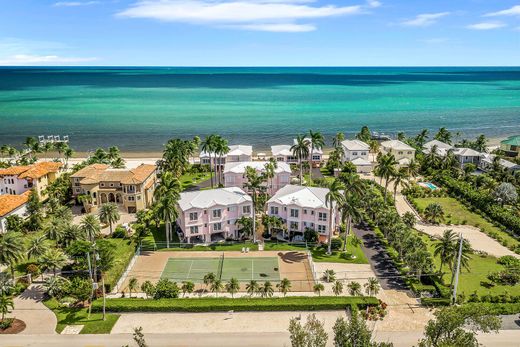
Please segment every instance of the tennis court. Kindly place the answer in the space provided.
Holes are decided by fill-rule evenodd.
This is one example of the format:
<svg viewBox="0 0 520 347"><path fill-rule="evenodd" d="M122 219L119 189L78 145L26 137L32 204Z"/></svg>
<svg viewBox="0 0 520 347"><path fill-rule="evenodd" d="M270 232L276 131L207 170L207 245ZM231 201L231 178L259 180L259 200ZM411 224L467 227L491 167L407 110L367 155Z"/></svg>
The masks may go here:
<svg viewBox="0 0 520 347"><path fill-rule="evenodd" d="M238 258L221 256L217 258L202 258L198 257L188 258L169 258L161 275L161 278L167 278L174 281L181 281L188 280L197 283L202 283L205 275L210 272L214 273L216 277L224 281L228 281L232 278L236 278L239 282L247 282L251 280L264 281L279 281L280 277L277 257L244 257Z"/></svg>
<svg viewBox="0 0 520 347"><path fill-rule="evenodd" d="M162 278L166 278L178 283L185 281L193 281L196 285L196 291L207 289L203 282L203 277L208 273L212 272L225 283L234 277L241 283L240 291L244 291L248 281L255 280L260 283L267 281L275 283L284 278L290 279L292 286L291 291L297 292L312 291L313 281L313 276L310 262L305 253L293 251L253 251L247 254L235 251L145 251L140 254L127 273L121 279L120 291L128 291L128 282L130 278L136 278L140 286L145 280L155 283Z"/></svg>

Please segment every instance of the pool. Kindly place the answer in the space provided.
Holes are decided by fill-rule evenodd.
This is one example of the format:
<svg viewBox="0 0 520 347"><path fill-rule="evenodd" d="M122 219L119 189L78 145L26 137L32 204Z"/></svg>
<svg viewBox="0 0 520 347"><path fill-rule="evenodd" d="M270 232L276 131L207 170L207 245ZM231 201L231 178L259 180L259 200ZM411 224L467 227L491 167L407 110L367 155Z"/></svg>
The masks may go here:
<svg viewBox="0 0 520 347"><path fill-rule="evenodd" d="M419 182L418 184L423 187L428 188L432 190L435 190L440 188L438 187L434 184L430 182Z"/></svg>

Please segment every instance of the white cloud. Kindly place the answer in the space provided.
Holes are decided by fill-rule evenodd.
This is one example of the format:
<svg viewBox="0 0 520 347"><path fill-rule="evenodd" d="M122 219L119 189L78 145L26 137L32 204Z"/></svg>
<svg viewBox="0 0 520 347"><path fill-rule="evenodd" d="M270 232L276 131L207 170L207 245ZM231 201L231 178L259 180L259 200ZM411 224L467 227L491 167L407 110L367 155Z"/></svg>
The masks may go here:
<svg viewBox="0 0 520 347"><path fill-rule="evenodd" d="M367 0L368 6L372 8L376 8L381 6L383 4L379 1L375 0Z"/></svg>
<svg viewBox="0 0 520 347"><path fill-rule="evenodd" d="M60 1L62 2L58 2L54 3L53 7L72 7L87 6L97 4L101 3L98 1L88 1L84 2L76 1Z"/></svg>
<svg viewBox="0 0 520 347"><path fill-rule="evenodd" d="M298 32L311 31L317 29L313 24L305 23L297 23L298 20L304 20L337 16L353 15L365 13L367 8L372 8L381 5L378 1L371 0L365 5L356 5L339 7L334 5L316 5L314 0L142 0L135 3L128 8L118 13L118 17L155 19L161 21L208 25L247 30L256 30L286 32Z"/></svg>
<svg viewBox="0 0 520 347"><path fill-rule="evenodd" d="M0 65L31 65L52 64L71 64L78 63L89 62L97 60L97 58L65 57L54 55L37 55L19 54L17 55L11 56L1 59L0 60Z"/></svg>
<svg viewBox="0 0 520 347"><path fill-rule="evenodd" d="M516 5L508 9L500 11L489 13L485 14L484 16L488 17L497 16L520 16L520 5Z"/></svg>
<svg viewBox="0 0 520 347"><path fill-rule="evenodd" d="M449 12L441 12L439 13L431 13L421 14L417 15L414 19L408 20L401 22L402 25L409 26L417 26L421 27L428 26L434 24L441 18L449 15L451 13Z"/></svg>
<svg viewBox="0 0 520 347"><path fill-rule="evenodd" d="M491 30L501 28L506 26L507 25L501 22L480 22L482 23L471 24L473 25L468 25L466 28L474 30Z"/></svg>

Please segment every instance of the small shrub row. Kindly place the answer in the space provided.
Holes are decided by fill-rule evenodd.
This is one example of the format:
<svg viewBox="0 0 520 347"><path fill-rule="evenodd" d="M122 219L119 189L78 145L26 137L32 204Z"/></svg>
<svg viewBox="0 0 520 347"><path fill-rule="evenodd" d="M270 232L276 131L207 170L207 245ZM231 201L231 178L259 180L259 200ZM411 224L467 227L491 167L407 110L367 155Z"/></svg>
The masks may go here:
<svg viewBox="0 0 520 347"><path fill-rule="evenodd" d="M237 311L304 311L335 310L344 309L355 305L363 310L366 306L378 305L379 301L373 297L337 297L323 296L321 297L296 297L274 298L198 298L164 299L154 300L150 299L124 298L110 299L106 300L106 310L110 312L223 312L232 310ZM102 309L102 300L93 301L92 310L99 313Z"/></svg>
<svg viewBox="0 0 520 347"><path fill-rule="evenodd" d="M477 306L483 309L489 310L493 314L505 315L518 314L520 313L520 303L468 303L463 306L473 306L471 305Z"/></svg>
<svg viewBox="0 0 520 347"><path fill-rule="evenodd" d="M451 301L450 297L446 298L442 297L438 298L432 298L424 297L422 298L421 299L421 303L426 306L446 306L450 305Z"/></svg>

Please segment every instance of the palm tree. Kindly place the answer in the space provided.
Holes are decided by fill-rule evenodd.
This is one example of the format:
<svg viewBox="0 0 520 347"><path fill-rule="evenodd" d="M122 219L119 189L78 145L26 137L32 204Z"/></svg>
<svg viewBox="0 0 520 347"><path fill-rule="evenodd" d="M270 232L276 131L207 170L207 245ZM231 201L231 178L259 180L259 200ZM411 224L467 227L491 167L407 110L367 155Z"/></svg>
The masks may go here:
<svg viewBox="0 0 520 347"><path fill-rule="evenodd" d="M345 225L345 233L343 245L343 251L346 251L347 245L347 238L351 233L352 228L352 224L361 220L362 216L360 208L360 201L357 197L352 194L346 194L341 201L339 207L341 214L342 223ZM347 191L344 192L347 193Z"/></svg>
<svg viewBox="0 0 520 347"><path fill-rule="evenodd" d="M265 214L262 217L262 222L265 227L266 228L269 235L271 235L271 229L274 228L280 228L284 225L283 221L280 217L276 216L272 216Z"/></svg>
<svg viewBox="0 0 520 347"><path fill-rule="evenodd" d="M10 313L13 308L14 310L14 302L12 298L4 293L0 297L0 305L1 321L3 322L6 314Z"/></svg>
<svg viewBox="0 0 520 347"><path fill-rule="evenodd" d="M55 276L57 277L50 277L45 280L44 287L47 294L52 297L55 297L63 293L63 291L65 287L69 282L66 278L59 276Z"/></svg>
<svg viewBox="0 0 520 347"><path fill-rule="evenodd" d="M405 188L409 186L408 179L409 178L408 169L404 167L402 167L395 173L391 179L393 181L394 199L394 204L396 200L396 198L397 190L399 186L401 186Z"/></svg>
<svg viewBox="0 0 520 347"><path fill-rule="evenodd" d="M341 146L341 142L345 140L345 136L344 133L339 132L334 136L333 141L333 147L336 148L340 148Z"/></svg>
<svg viewBox="0 0 520 347"><path fill-rule="evenodd" d="M129 294L130 299L132 296L132 292L137 290L138 286L138 282L137 278L133 277L131 278L130 279L128 284Z"/></svg>
<svg viewBox="0 0 520 347"><path fill-rule="evenodd" d="M53 248L49 249L42 255L38 261L42 267L42 268L47 269L52 269L54 277L56 277L56 273L57 269L62 267L66 264L68 260L66 255L60 249Z"/></svg>
<svg viewBox="0 0 520 347"><path fill-rule="evenodd" d="M333 219L334 215L333 214L333 210L336 204L341 204L343 197L341 191L343 187L342 183L338 180L334 180L329 187L329 191L326 195L326 203L329 208L329 217L328 244L327 253L328 255L332 254L332 248L331 250L333 232L332 227Z"/></svg>
<svg viewBox="0 0 520 347"><path fill-rule="evenodd" d="M434 224L443 219L444 215L444 211L442 207L439 203L435 202L430 204L425 208L424 212L424 216L427 221L432 223Z"/></svg>
<svg viewBox="0 0 520 347"><path fill-rule="evenodd" d="M81 223L81 229L84 233L85 234L87 239L92 243L100 232L101 229L100 224L98 219L95 215L91 214L89 214L82 218Z"/></svg>
<svg viewBox="0 0 520 347"><path fill-rule="evenodd" d="M203 280L203 282L206 287L206 288L213 283L216 279L216 277L214 273L211 272L204 275Z"/></svg>
<svg viewBox="0 0 520 347"><path fill-rule="evenodd" d="M260 287L259 290L260 293L263 298L268 297L272 297L274 291L272 283L270 281L266 281L263 286Z"/></svg>
<svg viewBox="0 0 520 347"><path fill-rule="evenodd" d="M388 188L388 184L390 183L390 179L395 175L397 162L392 154L379 155L377 159L377 164L374 171L376 175L382 179L380 180L385 179L384 202L386 203L387 192Z"/></svg>
<svg viewBox="0 0 520 347"><path fill-rule="evenodd" d="M250 237L252 233L253 235L253 218L244 215L235 221L235 225L239 226L239 231L241 231L245 237Z"/></svg>
<svg viewBox="0 0 520 347"><path fill-rule="evenodd" d="M302 135L297 135L297 137L295 141L295 143L290 149L294 156L298 158L300 170L299 172L300 178L300 185L304 184L303 183L303 160L309 157L309 146L310 144L308 139L307 139Z"/></svg>
<svg viewBox="0 0 520 347"><path fill-rule="evenodd" d="M252 207L253 229L253 242L256 242L256 214L258 199L258 194L264 193L266 188L263 184L265 181L265 176L259 175L254 168L250 167L246 167L245 174L247 179L243 186L248 191L252 192L253 208Z"/></svg>
<svg viewBox="0 0 520 347"><path fill-rule="evenodd" d="M165 228L167 247L168 249L170 238L173 234L172 223L178 218L178 212L176 208L176 205L180 197L181 185L178 179L170 172L164 172L161 178L161 182L153 194L157 202L158 207L157 211L165 223Z"/></svg>
<svg viewBox="0 0 520 347"><path fill-rule="evenodd" d="M411 160L408 166L408 176L415 180L416 178L419 174L420 167L420 163L416 160Z"/></svg>
<svg viewBox="0 0 520 347"><path fill-rule="evenodd" d="M337 280L336 280L333 285L332 288L333 293L337 296L339 296L343 291L343 283Z"/></svg>
<svg viewBox="0 0 520 347"><path fill-rule="evenodd" d="M278 166L277 162L274 158L270 158L269 162L265 164L265 172L264 174L266 179L268 183L268 193L271 194L273 193L273 187L272 182L273 184L273 179L275 176L275 172Z"/></svg>
<svg viewBox="0 0 520 347"><path fill-rule="evenodd" d="M452 135L445 127L441 127L437 133L434 137L437 140L445 143L450 144L452 143L451 138L452 140Z"/></svg>
<svg viewBox="0 0 520 347"><path fill-rule="evenodd" d="M440 265L439 272L442 273L442 269L444 264L451 264L455 255L458 250L457 243L458 245L458 238L456 234L451 230L445 230L442 235L434 244L434 256L439 257L440 261Z"/></svg>
<svg viewBox="0 0 520 347"><path fill-rule="evenodd" d="M218 293L222 290L224 286L221 280L220 279L216 279L211 283L210 288L210 290L216 294L216 297L218 297Z"/></svg>
<svg viewBox="0 0 520 347"><path fill-rule="evenodd" d="M327 283L331 283L331 282L335 281L336 277L335 271L330 269L326 269L323 274L323 278Z"/></svg>
<svg viewBox="0 0 520 347"><path fill-rule="evenodd" d="M372 278L368 278L368 282L364 284L365 290L365 291L369 297L370 296L377 295L380 289L380 287L379 283L375 277L370 277Z"/></svg>
<svg viewBox="0 0 520 347"><path fill-rule="evenodd" d="M201 144L201 148L202 152L204 152L208 154L210 161L210 175L211 185L212 189L214 187L213 172L213 167L212 154L214 153L216 145L216 141L217 137L215 134L211 134L204 139Z"/></svg>
<svg viewBox="0 0 520 347"><path fill-rule="evenodd" d="M240 286L238 280L235 278L231 278L228 283L226 283L225 287L227 292L231 295L233 299L234 295L234 294L238 292L240 288Z"/></svg>
<svg viewBox="0 0 520 347"><path fill-rule="evenodd" d="M19 233L13 232L7 232L7 233L0 235L0 265L9 266L11 271L12 278L14 278L14 267L16 263L22 260L25 252L24 247L24 243L23 239Z"/></svg>
<svg viewBox="0 0 520 347"><path fill-rule="evenodd" d="M230 149L228 145L228 141L222 137L218 136L216 141L215 148L215 155L217 155L218 153L219 159L219 164L218 179L219 187L221 184L221 180L223 175L222 164L222 159L225 154L229 153Z"/></svg>
<svg viewBox="0 0 520 347"><path fill-rule="evenodd" d="M99 210L99 218L102 223L109 224L110 228L110 235L112 235L113 231L113 224L117 222L120 218L117 205L112 202L102 204Z"/></svg>
<svg viewBox="0 0 520 347"><path fill-rule="evenodd" d="M192 281L184 281L182 282L181 291L183 292L183 296L185 296L186 293L190 294L194 291L195 285Z"/></svg>
<svg viewBox="0 0 520 347"><path fill-rule="evenodd" d="M360 283L359 283L355 281L351 282L347 285L349 293L352 296L360 296L362 295Z"/></svg>
<svg viewBox="0 0 520 347"><path fill-rule="evenodd" d="M54 240L58 242L60 242L63 236L66 223L61 219L57 217L51 217L45 228L46 235L49 240Z"/></svg>
<svg viewBox="0 0 520 347"><path fill-rule="evenodd" d="M314 132L311 130L309 131L310 145L311 149L310 151L309 162L311 166L309 173L309 184L312 184L312 164L313 154L315 149L320 150L325 146L325 140L322 134L318 131L319 132Z"/></svg>
<svg viewBox="0 0 520 347"><path fill-rule="evenodd" d="M374 153L378 153L379 152L380 144L377 140L371 140L373 141L369 141L370 152Z"/></svg>
<svg viewBox="0 0 520 347"><path fill-rule="evenodd" d="M283 278L276 286L278 289L283 295L285 297L288 292L289 292L292 285L290 280L286 278Z"/></svg>
<svg viewBox="0 0 520 347"><path fill-rule="evenodd" d="M429 131L428 129L422 129L420 133L416 135L415 139L416 145L422 148L428 137Z"/></svg>
<svg viewBox="0 0 520 347"><path fill-rule="evenodd" d="M29 240L29 244L27 250L27 259L32 259L30 258L36 259L43 255L47 249L48 248L45 235L39 235L41 236L36 236L32 238Z"/></svg>
<svg viewBox="0 0 520 347"><path fill-rule="evenodd" d="M320 296L321 296L321 292L325 289L323 284L321 283L315 283L313 287L313 291Z"/></svg>
<svg viewBox="0 0 520 347"><path fill-rule="evenodd" d="M257 293L258 293L260 288L259 285L256 280L252 280L247 284L246 285L246 290L249 295L252 296Z"/></svg>
<svg viewBox="0 0 520 347"><path fill-rule="evenodd" d="M64 152L65 163L65 167L67 170L68 166L68 162L71 157L74 156L75 153L73 149L67 146L67 147Z"/></svg>

